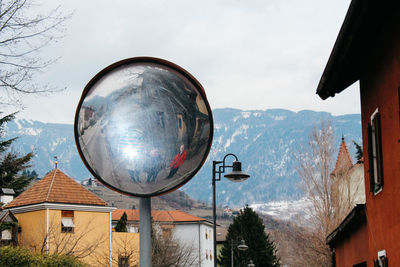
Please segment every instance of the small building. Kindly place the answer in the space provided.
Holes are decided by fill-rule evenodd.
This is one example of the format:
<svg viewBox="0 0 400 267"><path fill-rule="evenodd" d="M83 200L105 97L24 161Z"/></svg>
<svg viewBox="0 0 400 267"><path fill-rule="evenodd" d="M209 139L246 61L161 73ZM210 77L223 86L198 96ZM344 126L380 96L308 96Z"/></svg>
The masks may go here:
<svg viewBox="0 0 400 267"><path fill-rule="evenodd" d="M138 263L139 241L138 234L125 235L113 234L111 227L111 212L116 210L101 199L86 189L81 185L58 169L54 169L41 180L25 191L4 207L7 211L11 211L15 216L21 229L18 240L20 245L39 252L71 254L91 266L116 266L127 259ZM123 247L128 245L133 251L128 252L118 247Z"/></svg>
<svg viewBox="0 0 400 267"><path fill-rule="evenodd" d="M11 211L7 210L0 210L0 246L13 245L17 245L18 243L17 235L18 231L18 221Z"/></svg>
<svg viewBox="0 0 400 267"><path fill-rule="evenodd" d="M193 256L199 260L198 266L213 266L213 230L212 223L203 218L198 217L178 210L172 210L168 211L160 210L153 210L151 214L153 221L162 229L160 229L164 235L171 235L174 240L178 241L180 245L191 248ZM112 224L114 228L124 212L127 214L127 224L128 232L140 233L139 224L139 210L125 209L118 209L112 212Z"/></svg>
<svg viewBox="0 0 400 267"><path fill-rule="evenodd" d="M361 105L361 123L363 140L366 205L367 230L363 233L367 235L368 245L368 259L364 266L395 266L400 266L400 196L399 192L400 186L400 67L400 1L374 1L352 0L317 89L317 93L323 100L332 97L359 80ZM342 266L355 266L358 262L344 262ZM359 243L348 243L348 247L355 248Z"/></svg>
<svg viewBox="0 0 400 267"><path fill-rule="evenodd" d="M0 202L4 205L5 205L13 200L15 195L15 191L13 189L7 188L1 188L0 191Z"/></svg>

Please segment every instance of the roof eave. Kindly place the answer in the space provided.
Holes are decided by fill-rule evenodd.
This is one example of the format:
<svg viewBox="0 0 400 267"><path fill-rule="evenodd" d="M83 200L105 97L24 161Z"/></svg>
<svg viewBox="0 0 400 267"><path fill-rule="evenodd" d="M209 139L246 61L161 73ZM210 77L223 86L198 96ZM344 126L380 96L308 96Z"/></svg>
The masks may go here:
<svg viewBox="0 0 400 267"><path fill-rule="evenodd" d="M376 35L385 16L383 10L388 9L384 4L374 1L352 0L345 18L325 68L318 85L316 92L322 100L332 97L341 92L360 79L361 71L364 66L366 58L369 54L368 52L372 49Z"/></svg>
<svg viewBox="0 0 400 267"><path fill-rule="evenodd" d="M365 204L357 204L335 230L326 237L326 242L330 247L334 247L334 244L339 240L345 236L348 236L347 232L351 232L351 229L359 227L361 225L366 222L366 219Z"/></svg>

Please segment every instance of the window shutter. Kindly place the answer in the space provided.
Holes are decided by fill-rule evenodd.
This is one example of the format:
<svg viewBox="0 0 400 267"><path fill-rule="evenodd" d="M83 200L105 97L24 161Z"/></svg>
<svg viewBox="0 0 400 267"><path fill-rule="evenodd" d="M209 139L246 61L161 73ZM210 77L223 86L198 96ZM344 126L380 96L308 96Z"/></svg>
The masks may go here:
<svg viewBox="0 0 400 267"><path fill-rule="evenodd" d="M370 191L373 192L374 192L374 186L375 188L374 181L374 175L373 162L372 143L372 128L370 124L368 124L367 129L368 147L368 153L369 171L368 169L369 174L370 186Z"/></svg>
<svg viewBox="0 0 400 267"><path fill-rule="evenodd" d="M376 144L377 152L376 150L377 156L377 167L378 179L380 186L383 186L383 172L382 147L381 128L381 118L380 113L377 113L374 119L373 124L374 122Z"/></svg>

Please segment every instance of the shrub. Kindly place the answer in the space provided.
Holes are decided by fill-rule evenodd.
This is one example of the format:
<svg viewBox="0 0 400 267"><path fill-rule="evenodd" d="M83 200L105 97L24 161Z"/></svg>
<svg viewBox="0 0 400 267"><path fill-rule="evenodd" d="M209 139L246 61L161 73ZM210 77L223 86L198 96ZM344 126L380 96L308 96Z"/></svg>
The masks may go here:
<svg viewBox="0 0 400 267"><path fill-rule="evenodd" d="M30 266L45 267L83 267L87 265L74 258L66 255L56 254L36 254L27 249L19 247L6 246L0 248L0 267L6 266L9 267L26 267Z"/></svg>

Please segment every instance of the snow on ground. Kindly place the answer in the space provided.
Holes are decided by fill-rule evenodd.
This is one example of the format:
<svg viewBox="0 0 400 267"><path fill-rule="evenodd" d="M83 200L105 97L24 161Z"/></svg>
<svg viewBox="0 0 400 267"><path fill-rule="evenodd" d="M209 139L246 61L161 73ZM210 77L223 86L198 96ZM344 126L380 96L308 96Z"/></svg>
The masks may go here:
<svg viewBox="0 0 400 267"><path fill-rule="evenodd" d="M253 204L249 206L257 212L269 215L281 220L297 221L298 217L304 218L308 218L308 207L310 206L310 202L304 198L299 200L289 201L277 201L259 204Z"/></svg>

